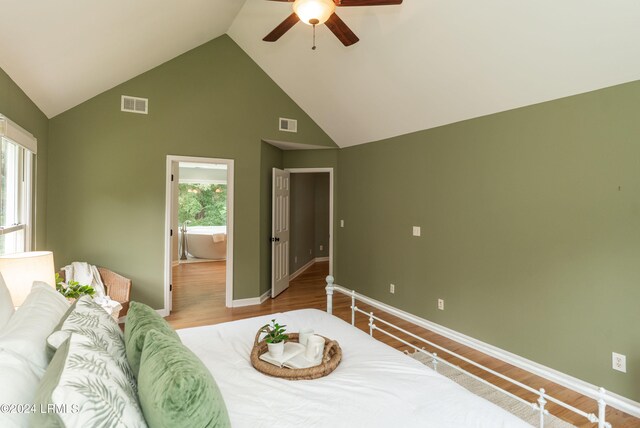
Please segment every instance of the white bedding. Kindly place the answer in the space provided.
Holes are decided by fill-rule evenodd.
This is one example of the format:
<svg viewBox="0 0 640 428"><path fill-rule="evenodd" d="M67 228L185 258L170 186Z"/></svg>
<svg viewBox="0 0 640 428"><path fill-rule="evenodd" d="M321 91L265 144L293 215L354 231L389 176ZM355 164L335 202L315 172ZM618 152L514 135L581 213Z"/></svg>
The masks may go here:
<svg viewBox="0 0 640 428"><path fill-rule="evenodd" d="M454 428L473 427L531 427L524 422L489 402L476 396L417 361L378 341L336 317L315 309L306 309L209 326L178 330L183 343L198 356L212 373L223 395L233 428L342 427L450 427ZM273 318L286 325L289 332L297 332L300 328L311 327L318 333L338 341L343 351L342 363L328 377L309 381L289 381L266 376L256 371L251 365L249 357L256 331Z"/></svg>

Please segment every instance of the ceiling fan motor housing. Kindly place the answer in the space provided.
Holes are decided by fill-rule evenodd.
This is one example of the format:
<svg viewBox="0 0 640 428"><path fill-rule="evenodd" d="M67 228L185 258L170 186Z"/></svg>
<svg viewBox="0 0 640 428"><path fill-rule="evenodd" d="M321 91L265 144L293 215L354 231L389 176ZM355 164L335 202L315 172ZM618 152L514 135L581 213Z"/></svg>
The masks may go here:
<svg viewBox="0 0 640 428"><path fill-rule="evenodd" d="M336 7L336 6L333 0L296 0L293 5L293 10L298 16L303 23L310 25L317 25L325 23L334 12Z"/></svg>
<svg viewBox="0 0 640 428"><path fill-rule="evenodd" d="M403 0L295 0L293 3L293 13L282 22L267 35L262 40L269 42L275 42L296 24L301 21L314 27L314 33L316 25L326 24L327 28L341 41L344 46L351 46L360 40L347 25L335 12L336 6L373 6L396 5L402 4ZM270 0L277 2L290 2L293 0Z"/></svg>

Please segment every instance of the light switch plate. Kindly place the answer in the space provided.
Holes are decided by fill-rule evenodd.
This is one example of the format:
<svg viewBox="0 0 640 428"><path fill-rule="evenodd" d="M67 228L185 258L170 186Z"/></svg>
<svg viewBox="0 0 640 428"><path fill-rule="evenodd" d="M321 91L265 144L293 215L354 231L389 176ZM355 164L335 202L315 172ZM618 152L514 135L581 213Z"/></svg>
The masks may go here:
<svg viewBox="0 0 640 428"><path fill-rule="evenodd" d="M421 237L421 227L417 226L413 226L413 236L419 237L420 235Z"/></svg>

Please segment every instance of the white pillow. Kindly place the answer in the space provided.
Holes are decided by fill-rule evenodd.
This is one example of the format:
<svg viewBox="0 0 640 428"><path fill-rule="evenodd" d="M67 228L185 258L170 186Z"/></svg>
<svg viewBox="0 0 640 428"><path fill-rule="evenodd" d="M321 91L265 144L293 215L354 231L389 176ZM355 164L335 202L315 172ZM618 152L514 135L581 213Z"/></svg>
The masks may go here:
<svg viewBox="0 0 640 428"><path fill-rule="evenodd" d="M26 358L37 368L46 369L49 362L46 339L52 332L69 307L69 302L51 286L42 282L34 282L30 293L24 302L16 311L5 326L0 334L0 350L7 350L18 354Z"/></svg>
<svg viewBox="0 0 640 428"><path fill-rule="evenodd" d="M0 273L0 331L5 326L15 311L11 296L3 277Z"/></svg>
<svg viewBox="0 0 640 428"><path fill-rule="evenodd" d="M0 351L0 379L2 379L3 386L0 390L0 403L11 406L12 405L20 406L31 405L34 401L40 380L44 373L44 370L35 369L29 362L20 355L7 351ZM0 426L4 428L23 427L30 427L30 413L25 411L17 412L17 408L12 412L0 412Z"/></svg>

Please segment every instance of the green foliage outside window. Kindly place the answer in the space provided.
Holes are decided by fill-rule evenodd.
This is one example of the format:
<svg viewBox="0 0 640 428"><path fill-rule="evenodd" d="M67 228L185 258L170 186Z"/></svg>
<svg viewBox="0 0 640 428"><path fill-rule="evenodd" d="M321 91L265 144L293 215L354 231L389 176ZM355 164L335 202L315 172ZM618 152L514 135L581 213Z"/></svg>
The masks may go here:
<svg viewBox="0 0 640 428"><path fill-rule="evenodd" d="M190 221L189 226L222 226L226 225L227 185L205 184L179 184L179 205L178 220L181 225L188 220Z"/></svg>

